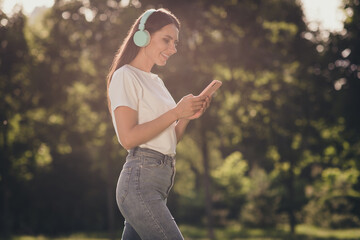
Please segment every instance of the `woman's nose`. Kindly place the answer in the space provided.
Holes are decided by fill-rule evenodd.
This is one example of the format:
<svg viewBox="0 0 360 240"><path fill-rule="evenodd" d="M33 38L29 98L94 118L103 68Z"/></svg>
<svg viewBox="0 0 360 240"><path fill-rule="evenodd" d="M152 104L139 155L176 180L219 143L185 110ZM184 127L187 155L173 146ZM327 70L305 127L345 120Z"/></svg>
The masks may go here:
<svg viewBox="0 0 360 240"><path fill-rule="evenodd" d="M172 54L175 54L177 51L175 42L174 44L171 44L170 49Z"/></svg>

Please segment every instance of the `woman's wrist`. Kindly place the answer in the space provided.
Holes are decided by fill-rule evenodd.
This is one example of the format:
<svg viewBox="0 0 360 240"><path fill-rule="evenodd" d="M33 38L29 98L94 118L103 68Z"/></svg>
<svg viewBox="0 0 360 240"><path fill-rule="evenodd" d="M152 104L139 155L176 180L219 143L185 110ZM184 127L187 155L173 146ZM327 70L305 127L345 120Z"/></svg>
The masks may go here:
<svg viewBox="0 0 360 240"><path fill-rule="evenodd" d="M180 121L184 123L189 123L190 121L191 120L186 118L185 118L178 119L178 122L180 122Z"/></svg>
<svg viewBox="0 0 360 240"><path fill-rule="evenodd" d="M179 112L178 114L177 107L174 108L170 110L171 114L175 120L173 121L179 121L180 119Z"/></svg>

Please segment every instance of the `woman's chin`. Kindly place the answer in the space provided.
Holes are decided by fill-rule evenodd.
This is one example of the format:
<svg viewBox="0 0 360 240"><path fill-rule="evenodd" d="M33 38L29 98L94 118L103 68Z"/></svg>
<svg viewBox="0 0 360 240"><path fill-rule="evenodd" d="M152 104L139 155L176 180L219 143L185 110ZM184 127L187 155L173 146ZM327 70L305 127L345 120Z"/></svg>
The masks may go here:
<svg viewBox="0 0 360 240"><path fill-rule="evenodd" d="M156 65L161 66L165 66L167 62L168 61L160 61L156 63Z"/></svg>

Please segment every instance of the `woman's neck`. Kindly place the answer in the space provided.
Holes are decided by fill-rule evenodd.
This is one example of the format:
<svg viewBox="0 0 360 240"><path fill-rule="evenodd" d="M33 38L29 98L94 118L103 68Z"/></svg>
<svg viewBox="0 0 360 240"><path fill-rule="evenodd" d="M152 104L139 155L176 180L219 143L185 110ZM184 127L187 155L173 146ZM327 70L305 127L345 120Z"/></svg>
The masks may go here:
<svg viewBox="0 0 360 240"><path fill-rule="evenodd" d="M129 63L130 65L139 69L146 72L151 72L151 70L154 64L147 56L145 50L145 48L142 48L134 59Z"/></svg>

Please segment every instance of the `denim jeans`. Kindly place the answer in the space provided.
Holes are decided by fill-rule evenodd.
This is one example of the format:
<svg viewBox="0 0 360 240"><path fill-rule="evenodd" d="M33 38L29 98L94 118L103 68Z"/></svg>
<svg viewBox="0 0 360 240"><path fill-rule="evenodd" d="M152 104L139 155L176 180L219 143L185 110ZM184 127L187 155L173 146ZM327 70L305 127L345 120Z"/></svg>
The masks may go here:
<svg viewBox="0 0 360 240"><path fill-rule="evenodd" d="M163 154L154 150L137 147L129 152L122 170L119 177L116 190L116 198L119 209L125 219L125 226L122 237L123 240L158 240L163 239L178 240L184 240L174 219L166 205L166 200L174 182L175 170L175 158Z"/></svg>

